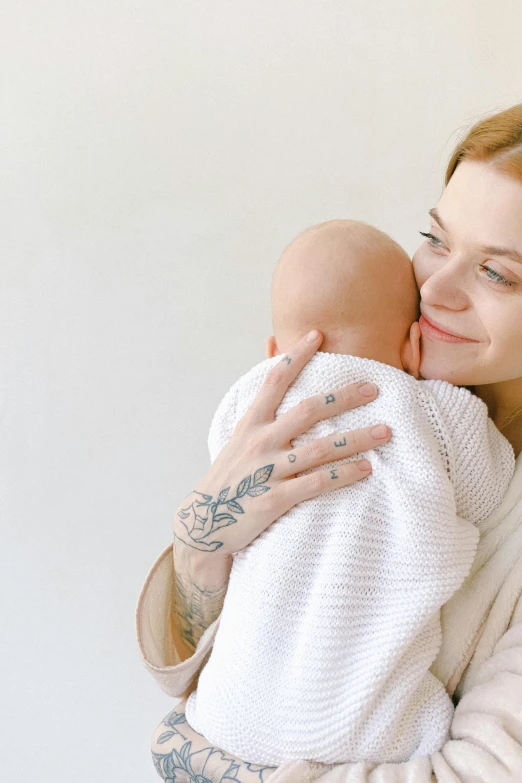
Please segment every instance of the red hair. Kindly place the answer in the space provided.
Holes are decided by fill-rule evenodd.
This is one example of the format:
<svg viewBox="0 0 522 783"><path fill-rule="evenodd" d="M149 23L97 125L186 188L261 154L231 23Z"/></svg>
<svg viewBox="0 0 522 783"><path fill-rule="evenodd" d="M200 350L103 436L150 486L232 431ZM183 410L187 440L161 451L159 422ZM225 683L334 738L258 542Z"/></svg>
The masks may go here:
<svg viewBox="0 0 522 783"><path fill-rule="evenodd" d="M465 159L490 162L496 169L522 182L522 104L518 104L483 120L474 125L463 140L457 146L450 160L446 171L445 184L447 185L460 162Z"/></svg>

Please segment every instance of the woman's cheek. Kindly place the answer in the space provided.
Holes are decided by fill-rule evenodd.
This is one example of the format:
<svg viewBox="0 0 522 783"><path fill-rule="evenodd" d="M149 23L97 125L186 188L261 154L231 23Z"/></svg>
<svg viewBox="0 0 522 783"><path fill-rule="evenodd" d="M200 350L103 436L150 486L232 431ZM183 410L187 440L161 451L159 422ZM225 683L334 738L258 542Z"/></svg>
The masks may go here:
<svg viewBox="0 0 522 783"><path fill-rule="evenodd" d="M420 290L425 281L430 277L430 263L428 254L422 246L416 252L413 256L412 260L414 273L417 285Z"/></svg>

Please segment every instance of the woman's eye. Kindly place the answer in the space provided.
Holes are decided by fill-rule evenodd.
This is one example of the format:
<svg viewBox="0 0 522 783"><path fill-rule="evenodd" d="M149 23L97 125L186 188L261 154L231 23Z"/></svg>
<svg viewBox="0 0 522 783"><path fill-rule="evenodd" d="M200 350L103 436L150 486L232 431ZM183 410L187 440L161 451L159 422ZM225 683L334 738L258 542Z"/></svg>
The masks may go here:
<svg viewBox="0 0 522 783"><path fill-rule="evenodd" d="M479 267L486 273L487 279L499 285L511 287L517 285L490 267L484 264ZM428 244L435 249L444 249L445 247L444 242L439 238L429 232L420 231L419 233L428 240Z"/></svg>
<svg viewBox="0 0 522 783"><path fill-rule="evenodd" d="M481 265L481 269L485 270L488 279L493 281L502 285L511 286L514 284L503 276L498 273L494 270L484 264Z"/></svg>
<svg viewBox="0 0 522 783"><path fill-rule="evenodd" d="M419 233L423 236L429 240L429 244L434 247L444 247L444 245L442 241L438 238L432 234L430 233L420 231Z"/></svg>

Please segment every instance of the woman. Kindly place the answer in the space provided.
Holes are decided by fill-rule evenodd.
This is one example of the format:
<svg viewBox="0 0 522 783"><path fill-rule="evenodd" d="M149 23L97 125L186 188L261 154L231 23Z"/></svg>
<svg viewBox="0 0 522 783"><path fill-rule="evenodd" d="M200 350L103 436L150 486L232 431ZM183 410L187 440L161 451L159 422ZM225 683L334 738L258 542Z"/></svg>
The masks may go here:
<svg viewBox="0 0 522 783"><path fill-rule="evenodd" d="M301 782L319 779L324 783L499 783L522 780L522 456L522 283L522 104L478 123L456 149L448 167L445 192L431 213L431 227L412 262L421 296L422 376L472 387L487 404L492 419L512 444L518 459L516 473L502 505L481 527L479 545L471 574L442 610L443 642L432 669L457 704L450 739L438 753L399 764L382 764L373 769L364 763L321 765L303 761L285 763L276 769L247 764L214 747L186 724L183 707L211 650L234 553L243 548L295 504L328 489L322 470L297 478L282 470L291 440L327 414L321 398L313 398L275 421L273 415L292 380L321 344L321 334L304 338L273 370L255 402L196 491L215 496L261 466L273 465L269 492L251 500L240 523L221 529L220 548L203 552L185 535L178 515L174 524L174 542L155 563L141 594L137 610L138 639L144 662L166 693L184 700L162 721L153 738L153 755L158 773L168 781L242 781ZM350 455L376 446L370 430L352 432L347 440ZM312 449L314 467L331 461L330 443L316 441ZM372 401L352 386L341 394L346 409ZM338 469L346 486L367 474L354 462Z"/></svg>

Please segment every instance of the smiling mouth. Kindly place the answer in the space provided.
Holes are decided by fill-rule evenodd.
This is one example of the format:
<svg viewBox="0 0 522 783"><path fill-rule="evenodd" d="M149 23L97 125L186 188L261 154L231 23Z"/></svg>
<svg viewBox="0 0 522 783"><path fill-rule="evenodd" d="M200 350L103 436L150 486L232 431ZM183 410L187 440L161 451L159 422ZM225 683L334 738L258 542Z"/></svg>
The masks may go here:
<svg viewBox="0 0 522 783"><path fill-rule="evenodd" d="M458 343L477 343L478 341L463 337L443 330L431 322L422 314L419 320L419 324L423 337L441 342Z"/></svg>

